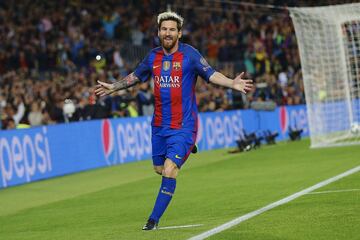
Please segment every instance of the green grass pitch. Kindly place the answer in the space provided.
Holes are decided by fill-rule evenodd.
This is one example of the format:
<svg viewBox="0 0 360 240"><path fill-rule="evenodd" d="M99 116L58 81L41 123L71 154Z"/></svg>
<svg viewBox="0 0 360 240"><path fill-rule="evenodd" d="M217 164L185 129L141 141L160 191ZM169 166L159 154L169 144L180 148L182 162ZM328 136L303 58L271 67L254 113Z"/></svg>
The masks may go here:
<svg viewBox="0 0 360 240"><path fill-rule="evenodd" d="M341 173L360 165L360 146L317 149L309 149L309 140L304 140L299 142L283 142L273 146L263 146L258 150L236 154L228 154L225 149L199 153L191 156L180 172L174 197L160 223L159 227L204 224L193 228L163 229L147 232L141 230L152 209L159 187L161 178L153 172L151 161L144 161L95 170L0 190L0 240L27 239L69 239L73 240L82 239L119 239L124 240L161 239L168 240L187 239L247 213L251 212ZM250 219L234 227L210 237L209 239L251 239L271 240L338 239L351 240L360 239L360 189L360 171L317 190L321 191L344 190L355 189L352 191L305 195Z"/></svg>

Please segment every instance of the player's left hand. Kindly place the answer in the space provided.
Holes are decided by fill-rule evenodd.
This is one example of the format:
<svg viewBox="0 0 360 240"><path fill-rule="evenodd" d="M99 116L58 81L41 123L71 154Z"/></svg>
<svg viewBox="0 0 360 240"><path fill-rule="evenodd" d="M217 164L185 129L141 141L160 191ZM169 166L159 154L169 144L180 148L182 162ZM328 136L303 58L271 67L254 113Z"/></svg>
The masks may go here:
<svg viewBox="0 0 360 240"><path fill-rule="evenodd" d="M236 90L240 91L246 94L246 93L252 89L253 85L253 80L249 79L245 79L243 78L245 74L243 71L242 73L237 76L233 81L232 88Z"/></svg>

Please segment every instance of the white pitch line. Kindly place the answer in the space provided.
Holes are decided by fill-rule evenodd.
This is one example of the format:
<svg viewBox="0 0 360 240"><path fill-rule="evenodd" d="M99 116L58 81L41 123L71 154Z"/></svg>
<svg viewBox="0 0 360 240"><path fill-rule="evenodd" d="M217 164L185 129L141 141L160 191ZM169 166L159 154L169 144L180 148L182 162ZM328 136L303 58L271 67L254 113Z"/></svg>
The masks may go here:
<svg viewBox="0 0 360 240"><path fill-rule="evenodd" d="M264 207L239 217L221 225L210 230L190 238L187 240L202 240L223 231L228 229L262 213L284 204L289 202L306 194L331 183L357 172L360 171L360 165L358 166L338 175L321 182L303 190L280 200L272 203Z"/></svg>
<svg viewBox="0 0 360 240"><path fill-rule="evenodd" d="M193 224L195 225L191 225L175 226L160 227L158 228L159 230L166 229L172 229L181 228L185 228L196 227L205 225L203 224Z"/></svg>
<svg viewBox="0 0 360 240"><path fill-rule="evenodd" d="M345 192L360 191L360 189L344 189L340 190L332 190L324 191L312 192L308 193L309 195L312 194L319 194L334 193Z"/></svg>

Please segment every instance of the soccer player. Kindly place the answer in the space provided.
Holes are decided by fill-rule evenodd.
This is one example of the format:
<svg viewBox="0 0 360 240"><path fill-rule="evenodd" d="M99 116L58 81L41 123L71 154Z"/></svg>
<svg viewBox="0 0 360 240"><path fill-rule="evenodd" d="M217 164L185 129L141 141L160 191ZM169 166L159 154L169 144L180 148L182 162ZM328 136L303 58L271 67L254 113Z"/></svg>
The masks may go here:
<svg viewBox="0 0 360 240"><path fill-rule="evenodd" d="M119 90L128 88L142 82L153 79L154 85L155 108L152 123L152 157L155 172L162 175L162 183L152 212L142 230L152 230L157 228L158 223L174 194L176 186L176 178L181 167L187 159L194 146L197 133L197 108L195 94L195 87L197 76L201 76L205 81L237 90L245 93L252 88L252 80L243 79L245 73L242 73L234 79L229 79L212 68L196 49L189 45L179 42L182 35L183 18L174 12L165 12L158 15L158 36L162 46L153 49L137 67L134 71L123 79L111 84L99 81L95 89L95 93L100 96L104 96Z"/></svg>

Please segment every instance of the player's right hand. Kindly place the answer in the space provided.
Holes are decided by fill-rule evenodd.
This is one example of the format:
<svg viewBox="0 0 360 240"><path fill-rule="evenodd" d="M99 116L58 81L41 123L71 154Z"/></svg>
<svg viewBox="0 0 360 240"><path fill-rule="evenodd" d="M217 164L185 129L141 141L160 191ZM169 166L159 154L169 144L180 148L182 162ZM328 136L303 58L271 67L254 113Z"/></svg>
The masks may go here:
<svg viewBox="0 0 360 240"><path fill-rule="evenodd" d="M110 94L114 92L115 90L115 88L113 84L107 83L101 81L97 81L99 84L95 86L95 90L94 91L96 95L102 97Z"/></svg>

